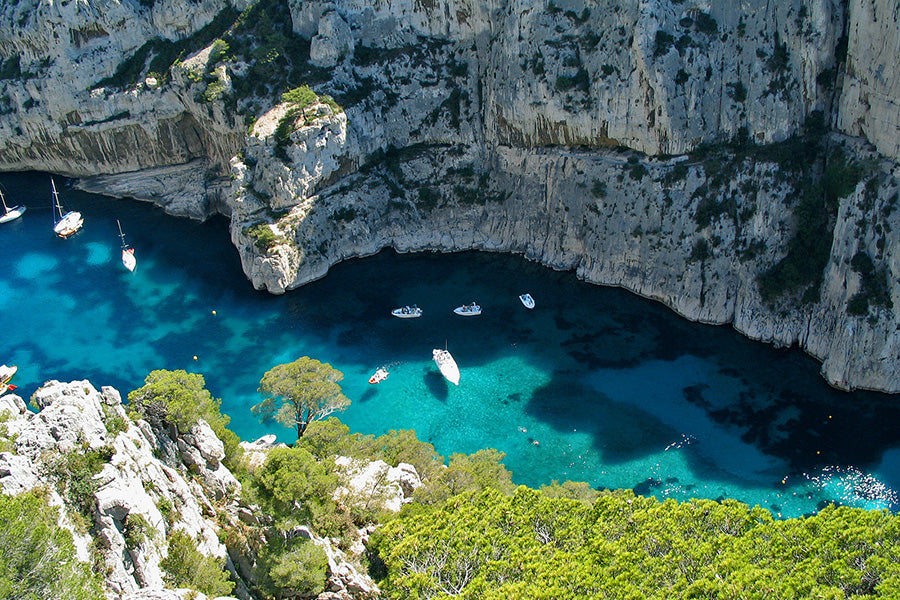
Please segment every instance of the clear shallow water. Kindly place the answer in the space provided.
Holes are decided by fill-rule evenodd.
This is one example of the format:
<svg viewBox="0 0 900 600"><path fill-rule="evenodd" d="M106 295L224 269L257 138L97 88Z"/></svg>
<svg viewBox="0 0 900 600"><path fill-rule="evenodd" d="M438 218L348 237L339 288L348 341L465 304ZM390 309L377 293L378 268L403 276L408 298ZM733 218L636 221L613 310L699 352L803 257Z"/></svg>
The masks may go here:
<svg viewBox="0 0 900 600"><path fill-rule="evenodd" d="M0 322L5 342L0 361L20 366L14 382L25 399L46 380L89 379L95 386L112 385L126 395L153 369L185 369L203 374L241 437L248 440L273 431L290 443L291 430L257 422L248 409L260 399L256 389L264 371L305 354L326 361L345 373L343 388L354 404L339 417L355 431L374 434L410 428L444 455L493 447L502 450L516 482L533 486L569 479L665 497L735 498L789 516L811 512L830 501L870 508L900 509L900 396L832 391L818 375L818 364L799 351L779 350L746 340L729 328L690 324L663 307L620 290L595 287L517 257L477 253L399 255L390 251L335 266L327 277L278 298L254 290L243 275L223 218L201 223L169 217L150 205L83 194L58 183L64 207L84 212L85 229L69 241L52 235L49 178L43 174L0 175L7 202L30 207L22 220L0 226ZM431 349L447 345L462 370L459 387L446 383L431 360ZM139 260L135 273L126 272L120 262L115 218L119 218ZM420 319L402 320L389 316L392 307L414 303L426 311ZM485 307L482 317L453 316L452 307L473 301ZM383 363L391 369L389 379L374 387L366 379ZM537 308L528 312L516 297L527 290L536 298Z"/></svg>

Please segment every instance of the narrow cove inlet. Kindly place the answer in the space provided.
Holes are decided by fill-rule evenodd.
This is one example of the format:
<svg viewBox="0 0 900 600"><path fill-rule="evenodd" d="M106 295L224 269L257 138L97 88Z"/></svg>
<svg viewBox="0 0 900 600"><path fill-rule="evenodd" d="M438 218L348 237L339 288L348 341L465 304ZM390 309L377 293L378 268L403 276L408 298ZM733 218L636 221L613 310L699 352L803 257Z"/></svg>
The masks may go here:
<svg viewBox="0 0 900 600"><path fill-rule="evenodd" d="M335 266L325 278L278 297L253 290L243 273L224 218L201 223L167 216L151 205L81 193L56 180L62 202L85 217L83 230L66 241L54 236L49 176L30 173L0 176L5 201L29 208L23 217L0 227L0 325L5 337L3 363L17 365L18 393L26 399L46 380L89 380L97 387L110 385L127 394L153 369L182 369L203 374L239 437L250 440L271 432L290 443L293 431L257 421L251 413L261 376L273 366L308 354L344 372L343 389L353 405L338 417L356 432L378 434L394 429L411 429L445 456L492 447L504 452L516 483L534 486L568 480L586 481L596 488L626 488L662 498L733 498L787 517L810 513L831 502L866 508L900 509L900 398L891 395L833 390L818 374L819 364L796 349L779 349L749 341L729 328L686 322L661 305L617 289L596 287L515 256L478 253L401 255L389 250ZM461 373L459 386L447 383L432 361L432 349L448 348ZM117 219L126 232L139 264L132 274L123 268ZM394 319L391 309L414 304L424 311L418 319ZM464 318L453 314L455 306L480 304L483 314ZM375 386L367 380L382 365L391 374ZM536 308L528 311L517 296L532 294Z"/></svg>

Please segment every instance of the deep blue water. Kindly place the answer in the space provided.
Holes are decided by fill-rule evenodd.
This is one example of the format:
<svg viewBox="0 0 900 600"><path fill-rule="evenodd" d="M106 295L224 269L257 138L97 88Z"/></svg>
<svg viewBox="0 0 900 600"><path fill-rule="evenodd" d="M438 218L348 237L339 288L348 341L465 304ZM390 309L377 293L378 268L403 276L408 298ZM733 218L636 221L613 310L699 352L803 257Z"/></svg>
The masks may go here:
<svg viewBox="0 0 900 600"><path fill-rule="evenodd" d="M900 508L900 397L869 393L843 393L829 388L819 376L817 363L798 350L778 350L745 339L729 328L688 323L660 305L619 290L592 286L518 257L479 253L399 255L391 251L337 265L326 278L279 297L253 290L243 274L223 218L201 223L167 216L151 205L79 193L57 179L64 207L84 212L85 230L67 241L52 235L49 177L42 174L0 175L7 202L30 207L22 219L0 226L0 325L5 341L0 362L20 366L14 381L25 399L46 380L89 379L95 386L112 385L126 395L153 369L185 369L203 374L241 438L252 439L272 431L290 443L292 430L257 422L248 409L261 399L256 389L265 370L305 354L332 364L346 375L342 387L354 404L339 417L355 431L379 434L392 429L412 429L446 456L492 446L503 451L516 482L533 486L570 479L662 497L735 498L789 516L812 512L828 501L873 508ZM431 349L447 345L462 373L459 387L445 383L431 360ZM136 250L138 269L130 274L120 264L116 218ZM423 318L403 321L390 316L392 307L415 303L425 310ZM453 316L452 307L473 301L485 307L482 317ZM390 377L375 387L366 382L371 372L388 364ZM527 290L536 298L537 308L528 312L516 297Z"/></svg>

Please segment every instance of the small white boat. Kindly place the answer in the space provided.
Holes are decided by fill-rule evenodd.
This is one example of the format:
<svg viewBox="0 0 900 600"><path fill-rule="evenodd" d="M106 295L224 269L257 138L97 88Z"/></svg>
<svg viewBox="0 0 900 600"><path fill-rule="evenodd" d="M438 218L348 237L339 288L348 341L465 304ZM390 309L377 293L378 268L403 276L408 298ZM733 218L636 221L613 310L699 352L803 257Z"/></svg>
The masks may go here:
<svg viewBox="0 0 900 600"><path fill-rule="evenodd" d="M473 302L472 304L468 305L463 305L455 308L453 312L458 315L465 316L476 316L482 314L482 309L477 303Z"/></svg>
<svg viewBox="0 0 900 600"><path fill-rule="evenodd" d="M519 298L522 303L526 308L530 309L534 309L535 305L535 302L533 298L529 293L520 294Z"/></svg>
<svg viewBox="0 0 900 600"><path fill-rule="evenodd" d="M391 312L392 315L399 318L416 318L422 316L422 309L414 305L410 306L406 306L394 309Z"/></svg>
<svg viewBox="0 0 900 600"><path fill-rule="evenodd" d="M17 371L17 366L8 366L4 364L0 366L0 384L4 384L8 382L13 376Z"/></svg>
<svg viewBox="0 0 900 600"><path fill-rule="evenodd" d="M374 374L369 378L368 383L371 384L375 384L379 383L384 380L388 377L389 373L385 367L381 367L376 370Z"/></svg>
<svg viewBox="0 0 900 600"><path fill-rule="evenodd" d="M54 180L51 178L52 191L53 195L53 205L52 207L54 219L54 224L53 231L60 237L67 238L76 233L80 230L83 224L83 219L81 213L76 211L70 211L63 214ZM57 221L57 214L59 218Z"/></svg>
<svg viewBox="0 0 900 600"><path fill-rule="evenodd" d="M10 209L6 204L1 190L0 193L0 203L1 201L4 209L4 214L0 216L0 223L5 223L13 220L21 216L26 211L26 207L24 205L16 206Z"/></svg>
<svg viewBox="0 0 900 600"><path fill-rule="evenodd" d="M121 260L126 269L131 272L136 268L136 258L134 254L134 249L126 243L124 235L119 221L117 218L117 223L122 244L121 247Z"/></svg>
<svg viewBox="0 0 900 600"><path fill-rule="evenodd" d="M449 381L456 385L459 385L460 376L460 372L456 363L449 351L440 349L433 349L433 359L443 376Z"/></svg>

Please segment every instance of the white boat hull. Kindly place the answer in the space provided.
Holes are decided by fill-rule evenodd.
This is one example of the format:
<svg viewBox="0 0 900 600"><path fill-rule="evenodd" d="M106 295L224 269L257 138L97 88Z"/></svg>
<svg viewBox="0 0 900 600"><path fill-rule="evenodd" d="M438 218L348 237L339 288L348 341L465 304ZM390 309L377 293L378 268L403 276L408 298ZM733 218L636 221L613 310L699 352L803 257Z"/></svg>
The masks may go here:
<svg viewBox="0 0 900 600"><path fill-rule="evenodd" d="M26 206L17 206L8 210L4 215L0 216L0 223L5 223L13 220L18 218L22 216L26 210Z"/></svg>
<svg viewBox="0 0 900 600"><path fill-rule="evenodd" d="M11 367L4 364L0 366L0 384L4 384L8 382L13 376L17 371L17 366L13 365Z"/></svg>
<svg viewBox="0 0 900 600"><path fill-rule="evenodd" d="M124 266L127 270L131 272L135 270L136 264L136 257L135 257L132 249L123 249L121 258Z"/></svg>
<svg viewBox="0 0 900 600"><path fill-rule="evenodd" d="M418 308L410 309L408 306L404 308L398 308L391 311L391 314L396 317L401 318L407 319L412 318L419 318L422 314L422 310Z"/></svg>
<svg viewBox="0 0 900 600"><path fill-rule="evenodd" d="M535 301L531 295L526 293L519 296L520 300L525 307L529 309L534 309L535 305Z"/></svg>
<svg viewBox="0 0 900 600"><path fill-rule="evenodd" d="M449 351L438 349L433 349L433 358L441 373L447 380L456 385L459 385L460 376L460 372L456 363Z"/></svg>
<svg viewBox="0 0 900 600"><path fill-rule="evenodd" d="M64 215L60 221L55 224L53 230L60 237L67 238L79 231L83 224L83 219L81 213L76 211L70 211Z"/></svg>

